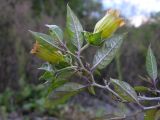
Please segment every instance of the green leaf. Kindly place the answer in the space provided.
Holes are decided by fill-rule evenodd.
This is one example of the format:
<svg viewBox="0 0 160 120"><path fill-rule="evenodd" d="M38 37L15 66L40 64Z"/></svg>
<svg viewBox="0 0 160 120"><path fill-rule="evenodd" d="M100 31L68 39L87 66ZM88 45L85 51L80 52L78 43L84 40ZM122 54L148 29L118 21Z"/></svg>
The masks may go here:
<svg viewBox="0 0 160 120"><path fill-rule="evenodd" d="M60 79L55 78L51 80L53 81L49 83L48 92L49 94L56 90L58 88L62 86L67 82L68 82L68 80Z"/></svg>
<svg viewBox="0 0 160 120"><path fill-rule="evenodd" d="M55 40L58 40L56 41L62 44L63 44L63 32L59 26L55 25L46 25L48 28L49 26L50 34Z"/></svg>
<svg viewBox="0 0 160 120"><path fill-rule="evenodd" d="M57 88L60 87L60 88L63 87L61 88L65 87L63 86L67 81L68 83L68 79L70 79L70 77L74 74L73 70L69 70L68 68L67 72L65 69L65 71L61 71L55 74L54 78L53 78L51 83L49 83L49 88L48 86L49 90L48 91L49 93L53 91ZM65 85L65 86L69 85L69 83ZM74 85L77 87L79 86Z"/></svg>
<svg viewBox="0 0 160 120"><path fill-rule="evenodd" d="M52 72L47 72L49 71L45 72L42 76L41 75L39 79L41 80L45 80L49 81L55 78L54 77L54 76Z"/></svg>
<svg viewBox="0 0 160 120"><path fill-rule="evenodd" d="M95 69L97 67L100 69L102 69L108 65L113 59L120 48L121 45L123 41L124 34L120 35L116 35L112 37L108 40L107 40L104 42L102 47L98 49L98 50L95 55L93 61L93 65L92 69Z"/></svg>
<svg viewBox="0 0 160 120"><path fill-rule="evenodd" d="M67 67L63 69L60 69L55 72L56 78L64 79L67 80L65 79L70 79L70 78L74 73L75 75L75 71L72 69L68 67Z"/></svg>
<svg viewBox="0 0 160 120"><path fill-rule="evenodd" d="M81 89L87 87L78 83L68 82L70 83L67 83L60 87L55 90L56 91L77 91Z"/></svg>
<svg viewBox="0 0 160 120"><path fill-rule="evenodd" d="M51 86L49 88L48 92L52 94L59 92L63 92L61 93L66 92L64 93L69 92L79 91L86 87L86 86L76 83L71 82L65 83L69 80L55 80L55 82L54 80L52 84L51 82Z"/></svg>
<svg viewBox="0 0 160 120"><path fill-rule="evenodd" d="M93 86L89 86L88 89L91 94L95 95L95 93L96 95L95 90Z"/></svg>
<svg viewBox="0 0 160 120"><path fill-rule="evenodd" d="M40 44L41 45L50 50L61 50L60 46L59 48L59 43L48 35L42 33L30 31L35 38L35 40L39 42Z"/></svg>
<svg viewBox="0 0 160 120"><path fill-rule="evenodd" d="M153 109L145 111L144 120L155 120L155 115L157 110L156 109Z"/></svg>
<svg viewBox="0 0 160 120"><path fill-rule="evenodd" d="M128 101L131 102L138 102L138 98L136 93L132 87L127 83L126 82L114 79L110 79L112 84L113 84L115 92L119 94L118 95L122 97L123 99Z"/></svg>
<svg viewBox="0 0 160 120"><path fill-rule="evenodd" d="M61 85L63 86L57 87L56 87L50 95L50 97L52 100L52 105L61 104L65 102L67 100L74 95L75 95L85 88L86 86L76 83L70 82L68 83Z"/></svg>
<svg viewBox="0 0 160 120"><path fill-rule="evenodd" d="M74 46L76 46L79 51L82 46L83 44L83 36L82 34L83 30L82 26L79 21L78 19L69 6L67 4L67 30L69 37L69 38Z"/></svg>
<svg viewBox="0 0 160 120"><path fill-rule="evenodd" d="M83 34L87 42L92 45L98 46L102 44L101 33L102 32L94 33L93 33L85 31L84 30Z"/></svg>
<svg viewBox="0 0 160 120"><path fill-rule="evenodd" d="M53 108L58 105L61 104L65 103L65 102L73 96L77 94L78 94L79 91L66 92L62 91L64 92L55 92L49 96L49 97L45 102L45 106L48 108Z"/></svg>
<svg viewBox="0 0 160 120"><path fill-rule="evenodd" d="M147 92L148 90L148 88L143 86L136 86L134 87L135 91L140 92Z"/></svg>
<svg viewBox="0 0 160 120"><path fill-rule="evenodd" d="M155 118L155 120L160 120L160 111L159 109L156 113Z"/></svg>
<svg viewBox="0 0 160 120"><path fill-rule="evenodd" d="M149 46L146 59L146 68L149 75L153 80L154 82L156 80L157 76L157 66L156 59L153 53L151 48Z"/></svg>

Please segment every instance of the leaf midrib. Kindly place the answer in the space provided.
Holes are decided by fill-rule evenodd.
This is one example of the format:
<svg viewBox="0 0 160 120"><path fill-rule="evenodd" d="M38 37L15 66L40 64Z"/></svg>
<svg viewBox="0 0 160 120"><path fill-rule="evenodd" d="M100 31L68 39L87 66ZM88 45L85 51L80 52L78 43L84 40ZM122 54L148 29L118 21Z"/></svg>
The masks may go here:
<svg viewBox="0 0 160 120"><path fill-rule="evenodd" d="M113 47L114 49L116 45L117 46L120 40L121 41L123 39L119 39L116 43L107 53L107 54L102 57L103 58L98 61L100 62L98 62L91 68L92 70L96 68L98 65L99 64L100 64L103 59L105 59L106 56L110 54L109 53L113 50Z"/></svg>
<svg viewBox="0 0 160 120"><path fill-rule="evenodd" d="M78 45L78 49L79 51L81 47L80 46L80 41L77 29L76 24L74 20L74 16L72 15L75 14L71 11L70 10L72 20L73 22L73 26L74 26L77 39ZM75 19L76 19L76 18L75 17Z"/></svg>

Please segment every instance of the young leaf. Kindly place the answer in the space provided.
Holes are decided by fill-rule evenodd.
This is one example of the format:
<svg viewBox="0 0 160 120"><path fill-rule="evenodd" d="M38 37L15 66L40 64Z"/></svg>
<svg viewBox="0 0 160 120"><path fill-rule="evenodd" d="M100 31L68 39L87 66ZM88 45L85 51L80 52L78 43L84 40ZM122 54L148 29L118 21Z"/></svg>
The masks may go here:
<svg viewBox="0 0 160 120"><path fill-rule="evenodd" d="M114 79L110 79L112 84L113 84L114 88L114 89L118 94L120 96L123 98L125 99L123 100L126 100L130 102L138 102L138 98L136 93L132 87L127 83L126 82Z"/></svg>
<svg viewBox="0 0 160 120"><path fill-rule="evenodd" d="M92 33L85 31L84 30L83 34L86 40L89 44L97 46L101 45L102 41L101 36L101 32L96 33Z"/></svg>
<svg viewBox="0 0 160 120"><path fill-rule="evenodd" d="M63 44L63 32L59 26L55 25L46 25L48 28L49 26L50 34L55 40L58 40L56 41L62 44Z"/></svg>
<svg viewBox="0 0 160 120"><path fill-rule="evenodd" d="M149 46L146 59L146 68L149 75L151 77L153 81L155 81L157 77L157 66L156 59L153 53L151 48Z"/></svg>
<svg viewBox="0 0 160 120"><path fill-rule="evenodd" d="M67 24L66 28L67 26L67 31L69 35L69 38L74 46L76 46L79 51L80 49L83 44L83 38L82 34L83 30L82 26L79 21L77 17L73 12L69 6L67 4Z"/></svg>
<svg viewBox="0 0 160 120"><path fill-rule="evenodd" d="M30 31L33 35L35 37L35 41L36 39L41 45L50 50L61 50L60 46L59 48L59 43L48 35L42 33Z"/></svg>
<svg viewBox="0 0 160 120"><path fill-rule="evenodd" d="M100 69L102 69L108 65L112 60L115 56L121 45L123 41L124 34L120 35L116 35L112 37L108 40L105 41L103 45L96 53L93 60L93 65L92 70L96 68L97 67Z"/></svg>

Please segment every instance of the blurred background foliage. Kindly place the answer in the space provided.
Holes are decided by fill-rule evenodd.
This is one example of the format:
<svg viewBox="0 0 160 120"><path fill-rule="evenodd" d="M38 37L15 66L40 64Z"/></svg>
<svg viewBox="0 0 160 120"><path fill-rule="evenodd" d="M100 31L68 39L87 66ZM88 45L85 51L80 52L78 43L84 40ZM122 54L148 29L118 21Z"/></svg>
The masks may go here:
<svg viewBox="0 0 160 120"><path fill-rule="evenodd" d="M43 86L39 86L38 83L42 81L38 81L41 72L36 69L41 65L42 61L29 54L31 48L33 43L31 36L28 31L29 30L37 31L42 32L46 32L45 24L55 24L60 26L64 30L65 26L66 10L66 4L68 3L75 12L80 20L85 29L89 31L93 31L94 26L98 19L106 13L103 11L101 3L94 0L2 0L0 3L0 94L0 114L5 118L6 115L5 112L9 112L18 111L23 108L23 113L35 110L49 113L43 105L46 92ZM111 77L115 78L119 77L124 80L130 83L134 86L143 83L139 76L146 76L145 65L145 58L148 46L152 43L152 48L154 52L157 59L158 66L160 66L160 53L159 55L160 47L160 13L152 14L152 21L148 22L137 28L128 24L117 32L128 31L128 34L121 50L115 60L105 69L102 72L102 77L96 76L100 83L103 76L107 78ZM86 57L90 62L90 56L93 55L94 48L91 48L91 50L85 52ZM65 107L67 112L61 113L66 115L69 110L74 111L74 108L69 108ZM56 116L58 113L54 112L50 112ZM98 96L100 100L105 98ZM83 95L79 97L85 99ZM87 96L89 94L83 93Z"/></svg>

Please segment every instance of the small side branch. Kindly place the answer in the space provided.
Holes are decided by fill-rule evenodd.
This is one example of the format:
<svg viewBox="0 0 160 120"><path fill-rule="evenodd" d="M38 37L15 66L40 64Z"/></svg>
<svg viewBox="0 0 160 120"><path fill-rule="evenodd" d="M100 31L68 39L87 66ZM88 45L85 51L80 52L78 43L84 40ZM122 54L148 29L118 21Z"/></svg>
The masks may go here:
<svg viewBox="0 0 160 120"><path fill-rule="evenodd" d="M158 104L156 105L147 107L143 107L143 110L148 110L158 108L160 107L160 104Z"/></svg>
<svg viewBox="0 0 160 120"><path fill-rule="evenodd" d="M80 51L80 54L82 52L89 47L89 43L88 43L82 47Z"/></svg>
<svg viewBox="0 0 160 120"><path fill-rule="evenodd" d="M142 96L138 96L138 100L143 101L160 101L160 97L150 97Z"/></svg>
<svg viewBox="0 0 160 120"><path fill-rule="evenodd" d="M94 83L91 85L101 88L106 89L112 93L114 95L123 101L126 101L124 99L115 92L109 87L109 85L104 86L96 83Z"/></svg>

